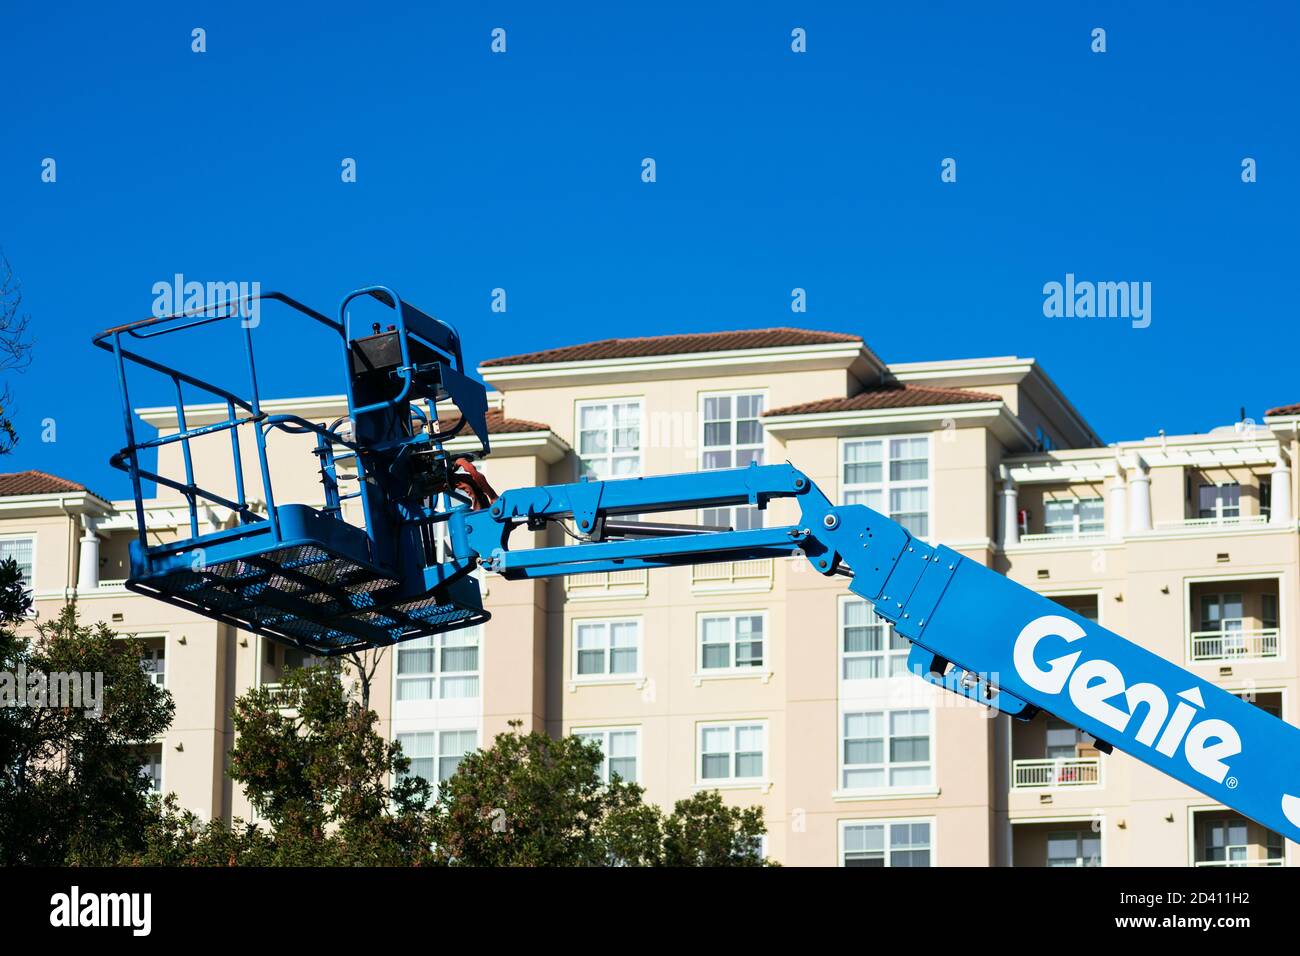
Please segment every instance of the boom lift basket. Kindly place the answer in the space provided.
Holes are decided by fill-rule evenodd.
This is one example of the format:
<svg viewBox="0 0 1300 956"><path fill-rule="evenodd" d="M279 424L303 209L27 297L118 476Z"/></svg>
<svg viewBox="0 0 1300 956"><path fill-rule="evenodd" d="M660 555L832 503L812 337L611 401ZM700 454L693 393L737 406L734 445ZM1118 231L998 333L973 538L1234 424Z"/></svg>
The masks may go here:
<svg viewBox="0 0 1300 956"><path fill-rule="evenodd" d="M111 461L131 477L138 532L131 544L128 588L325 657L481 623L487 619L471 565L439 562L441 527L450 506L472 507L456 483L458 461L488 452L485 388L464 375L459 341L452 328L404 302L390 289L375 286L347 296L337 322L281 293L269 293L132 323L99 333L93 343L115 355L128 443ZM348 367L348 415L329 425L290 414L269 414L263 411L254 359L253 336L262 304L278 306L278 314L311 319L338 337ZM165 345L185 348L187 330L231 328L241 341L248 386L242 393L208 382L139 351L141 343L166 336ZM267 435L274 430L315 438L323 506L276 503L267 454ZM143 369L170 380L175 403L176 431L137 441L127 369ZM173 541L151 540L143 484L150 481L179 494L188 514L188 535ZM199 485L190 447L199 437L228 432L233 492ZM347 305L362 295L392 309L394 321L365 335L351 335ZM144 468L142 453L180 444L184 481ZM186 392L216 403L218 420L191 427L186 422ZM263 492L260 504L247 497L245 468L249 432ZM442 446L467 428L477 437L481 450L453 455ZM356 491L341 494L339 463L354 463ZM440 401L456 406L459 420L446 426L436 416ZM344 519L345 503L356 498L364 527ZM200 533L201 508L204 522L216 528ZM212 520L222 510L230 515L226 521Z"/></svg>

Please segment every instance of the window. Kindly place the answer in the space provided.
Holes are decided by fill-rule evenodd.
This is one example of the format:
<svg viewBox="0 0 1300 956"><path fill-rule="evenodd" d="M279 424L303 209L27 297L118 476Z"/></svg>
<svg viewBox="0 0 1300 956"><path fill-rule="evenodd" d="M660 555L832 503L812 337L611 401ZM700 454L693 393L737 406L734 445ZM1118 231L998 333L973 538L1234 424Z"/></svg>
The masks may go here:
<svg viewBox="0 0 1300 956"><path fill-rule="evenodd" d="M33 588L34 558L35 538L25 537L23 538L8 538L0 539L0 560L13 559L20 569L22 580L29 590Z"/></svg>
<svg viewBox="0 0 1300 956"><path fill-rule="evenodd" d="M579 403L577 411L579 475L597 480L639 476L642 470L641 449L642 405L640 399L593 403Z"/></svg>
<svg viewBox="0 0 1300 956"><path fill-rule="evenodd" d="M405 776L421 777L436 786L450 778L455 772L462 758L477 747L477 730L444 730L406 733L397 733L397 740L401 747L404 755L410 758L410 765Z"/></svg>
<svg viewBox="0 0 1300 956"><path fill-rule="evenodd" d="M1045 595L1056 603L1089 621L1096 623L1099 619L1099 595L1095 593L1087 594L1063 595Z"/></svg>
<svg viewBox="0 0 1300 956"><path fill-rule="evenodd" d="M1201 599L1201 614L1199 631L1206 632L1239 633L1243 628L1243 602L1241 593L1205 594Z"/></svg>
<svg viewBox="0 0 1300 956"><path fill-rule="evenodd" d="M481 627L477 626L408 640L397 646L396 700L400 702L476 698L480 694L479 655Z"/></svg>
<svg viewBox="0 0 1300 956"><path fill-rule="evenodd" d="M1047 867L1097 867L1101 865L1101 835L1088 831L1065 831L1049 832L1047 839Z"/></svg>
<svg viewBox="0 0 1300 956"><path fill-rule="evenodd" d="M1088 498L1083 499L1050 500L1045 502L1044 525L1046 534L1055 535L1095 534L1105 532L1103 498Z"/></svg>
<svg viewBox="0 0 1300 956"><path fill-rule="evenodd" d="M1071 759L1077 757L1080 738L1080 733L1075 727L1055 719L1048 719L1045 735L1046 757L1050 759Z"/></svg>
<svg viewBox="0 0 1300 956"><path fill-rule="evenodd" d="M1240 514L1240 485L1236 482L1218 484L1200 484L1199 489L1199 504L1198 517L1203 519L1208 518L1238 518Z"/></svg>
<svg viewBox="0 0 1300 956"><path fill-rule="evenodd" d="M1267 519L1271 517L1272 509L1272 481L1268 478L1261 478L1259 485L1259 494L1260 514L1263 518Z"/></svg>
<svg viewBox="0 0 1300 956"><path fill-rule="evenodd" d="M149 792L162 793L162 745L156 745L144 749L140 754L142 762L139 772L141 777L146 780Z"/></svg>
<svg viewBox="0 0 1300 956"><path fill-rule="evenodd" d="M1283 719L1282 695L1280 691L1271 691L1259 692L1253 690L1234 690L1229 692L1234 696L1261 709L1279 719Z"/></svg>
<svg viewBox="0 0 1300 956"><path fill-rule="evenodd" d="M1228 865L1244 865L1248 857L1247 826L1244 819L1236 820L1224 820L1208 821L1203 832L1203 852L1200 862Z"/></svg>
<svg viewBox="0 0 1300 956"><path fill-rule="evenodd" d="M760 393L723 395L705 395L702 400L701 469L706 470L746 467L752 462L764 465L764 435L760 416L764 407L764 395ZM763 526L763 512L752 506L703 509L702 520L705 525L728 526L740 531Z"/></svg>
<svg viewBox="0 0 1300 956"><path fill-rule="evenodd" d="M156 646L145 646L141 652L141 668L152 683L159 687L166 688L165 659L165 645L160 641Z"/></svg>
<svg viewBox="0 0 1300 956"><path fill-rule="evenodd" d="M895 711L867 711L844 713L842 727L842 787L851 790L925 786L932 782L930 715L929 710L899 710Z"/></svg>
<svg viewBox="0 0 1300 956"><path fill-rule="evenodd" d="M585 620L574 623L574 673L576 677L592 679L601 677L636 676L641 672L639 658L641 625L639 620Z"/></svg>
<svg viewBox="0 0 1300 956"><path fill-rule="evenodd" d="M916 537L925 538L929 533L929 438L925 436L845 441L842 446L842 477L844 504L863 504L896 520Z"/></svg>
<svg viewBox="0 0 1300 956"><path fill-rule="evenodd" d="M842 863L844 867L930 867L932 845L931 838L932 824L928 822L907 821L876 823L844 823L841 829Z"/></svg>
<svg viewBox="0 0 1300 956"><path fill-rule="evenodd" d="M699 619L699 639L700 643L699 664L701 671L742 670L762 667L764 663L764 614L710 614Z"/></svg>
<svg viewBox="0 0 1300 956"><path fill-rule="evenodd" d="M616 776L627 782L636 783L639 779L638 755L640 730L636 728L617 728L615 729L602 729L580 730L574 732L576 736L585 741L594 741L599 745L604 756L600 770L602 780L607 783Z"/></svg>
<svg viewBox="0 0 1300 956"><path fill-rule="evenodd" d="M1266 630L1275 630L1279 628L1278 607L1278 594L1261 593L1260 597L1261 607L1260 618L1262 627Z"/></svg>
<svg viewBox="0 0 1300 956"><path fill-rule="evenodd" d="M699 781L718 783L729 782L762 781L765 771L766 727L764 723L747 723L743 724L703 725L699 731Z"/></svg>
<svg viewBox="0 0 1300 956"><path fill-rule="evenodd" d="M873 605L865 600L852 599L843 601L841 615L842 679L847 681L875 679L906 674L910 642L897 634L889 622L877 616Z"/></svg>

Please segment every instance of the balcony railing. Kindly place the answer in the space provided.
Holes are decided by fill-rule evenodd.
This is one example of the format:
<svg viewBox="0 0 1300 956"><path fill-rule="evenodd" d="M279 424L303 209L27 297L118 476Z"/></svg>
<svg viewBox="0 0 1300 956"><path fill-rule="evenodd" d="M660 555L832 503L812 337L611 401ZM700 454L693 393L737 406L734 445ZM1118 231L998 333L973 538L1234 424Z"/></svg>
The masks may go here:
<svg viewBox="0 0 1300 956"><path fill-rule="evenodd" d="M1224 631L1220 630L1191 632L1191 660L1196 661L1210 661L1270 659L1279 657L1280 631L1276 628Z"/></svg>
<svg viewBox="0 0 1300 956"><path fill-rule="evenodd" d="M648 592L648 572L643 568L573 575L565 578L564 588L568 598L602 597L644 597Z"/></svg>
<svg viewBox="0 0 1300 956"><path fill-rule="evenodd" d="M1216 867L1220 868L1237 867L1280 867L1285 865L1285 860L1279 856L1275 858L1261 858L1242 860L1208 861L1199 860L1194 863L1195 867Z"/></svg>
<svg viewBox="0 0 1300 956"><path fill-rule="evenodd" d="M692 585L694 590L728 590L771 589L773 581L773 563L771 559L754 559L699 565L694 566L692 570Z"/></svg>
<svg viewBox="0 0 1300 956"><path fill-rule="evenodd" d="M1270 519L1268 515L1248 515L1246 516L1231 516L1196 518L1185 518L1180 520L1155 522L1155 530L1205 530L1247 528L1267 525Z"/></svg>
<svg viewBox="0 0 1300 956"><path fill-rule="evenodd" d="M1092 542L1106 540L1108 534L1103 530L1096 531L1092 530L1084 531L1065 530L1052 532L1025 534L1020 534L1018 539L1021 544L1029 544L1056 543L1062 544L1076 542Z"/></svg>
<svg viewBox="0 0 1300 956"><path fill-rule="evenodd" d="M1045 788L1099 786L1101 782L1100 757L1075 757L1016 760L1012 762L1013 775L1012 784L1014 789L1040 789Z"/></svg>
<svg viewBox="0 0 1300 956"><path fill-rule="evenodd" d="M297 707L301 699L301 690L297 688L290 688L279 682L268 682L261 685L262 689L269 693L272 705L281 710L291 710Z"/></svg>

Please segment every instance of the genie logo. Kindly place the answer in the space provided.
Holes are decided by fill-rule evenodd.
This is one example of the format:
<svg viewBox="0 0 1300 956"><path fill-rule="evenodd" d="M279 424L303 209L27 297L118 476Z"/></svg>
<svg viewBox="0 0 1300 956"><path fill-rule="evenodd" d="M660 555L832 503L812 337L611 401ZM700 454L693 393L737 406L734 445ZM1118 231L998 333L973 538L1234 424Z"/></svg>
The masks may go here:
<svg viewBox="0 0 1300 956"><path fill-rule="evenodd" d="M1163 689L1147 681L1129 685L1119 667L1103 658L1079 662L1082 650L1051 657L1041 666L1035 656L1040 644L1046 641L1071 645L1087 634L1077 623L1060 615L1045 615L1030 622L1019 632L1012 656L1017 673L1033 689L1055 695L1067 692L1075 708L1122 734L1126 734L1140 704L1148 705L1146 714L1133 737L1139 743L1172 758L1181 746L1186 760L1195 771L1221 784L1230 770L1225 761L1242 751L1238 730L1224 720L1215 718L1196 720L1204 703L1200 689L1194 686L1178 694L1178 701L1170 717L1170 701ZM1122 694L1127 710L1107 703Z"/></svg>

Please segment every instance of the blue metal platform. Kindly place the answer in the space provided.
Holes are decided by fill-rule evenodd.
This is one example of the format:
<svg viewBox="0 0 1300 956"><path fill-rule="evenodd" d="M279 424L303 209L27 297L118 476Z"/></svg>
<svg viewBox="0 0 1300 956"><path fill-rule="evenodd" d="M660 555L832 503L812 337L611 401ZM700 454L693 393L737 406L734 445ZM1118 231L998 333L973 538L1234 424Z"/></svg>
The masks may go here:
<svg viewBox="0 0 1300 956"><path fill-rule="evenodd" d="M477 506L465 492L459 465L488 451L485 387L464 375L459 339L450 327L404 302L390 289L374 286L346 297L337 322L278 292L256 297L258 304L286 306L289 319L308 318L336 335L347 363L348 415L331 424L262 411L254 359L253 329L262 323L246 321L251 300L210 304L189 312L147 319L102 332L93 342L116 357L128 443L112 462L131 476L139 535L131 544L129 589L325 657L486 622L472 562L439 562L441 528L452 508ZM203 327L235 329L249 388L243 395L187 374L162 359L142 354L137 344L160 338L175 351L195 348L180 333ZM324 507L276 503L266 446L267 433L272 430L313 437ZM170 380L175 402L177 432L137 441L128 385L128 368L143 369ZM173 542L149 541L143 490L146 480L180 494L189 514L189 535ZM190 448L194 439L227 431L234 496L198 485ZM225 420L193 427L186 423L186 391L226 405ZM142 453L180 443L184 480L142 467ZM392 322L354 334L348 306L359 298L390 310ZM262 499L254 506L246 492L241 431L252 431ZM229 509L237 526L200 534L199 503ZM450 455L442 445L467 430L479 438L481 452ZM357 490L341 493L339 462L353 461ZM356 498L363 527L345 521L344 502ZM440 401L460 417L445 428L437 416Z"/></svg>

